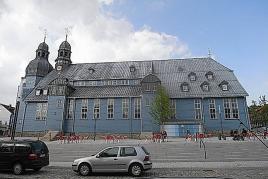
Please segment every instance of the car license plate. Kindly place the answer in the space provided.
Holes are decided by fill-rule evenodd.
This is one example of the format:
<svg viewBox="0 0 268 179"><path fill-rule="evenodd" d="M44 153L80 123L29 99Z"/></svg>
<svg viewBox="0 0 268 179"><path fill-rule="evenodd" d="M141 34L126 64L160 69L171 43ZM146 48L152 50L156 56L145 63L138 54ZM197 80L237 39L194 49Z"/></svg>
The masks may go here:
<svg viewBox="0 0 268 179"><path fill-rule="evenodd" d="M41 154L40 157L45 157L45 154Z"/></svg>

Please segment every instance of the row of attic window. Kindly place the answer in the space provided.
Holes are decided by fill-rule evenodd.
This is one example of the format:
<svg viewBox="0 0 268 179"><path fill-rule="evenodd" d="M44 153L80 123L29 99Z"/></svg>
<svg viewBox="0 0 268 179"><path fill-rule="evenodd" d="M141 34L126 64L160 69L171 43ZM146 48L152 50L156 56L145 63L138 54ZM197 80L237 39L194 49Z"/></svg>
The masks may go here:
<svg viewBox="0 0 268 179"><path fill-rule="evenodd" d="M197 80L197 76L196 73L192 72L188 74L188 77L190 81L196 81ZM214 79L214 73L210 71L206 73L205 76L207 79L208 80L210 81Z"/></svg>
<svg viewBox="0 0 268 179"><path fill-rule="evenodd" d="M220 87L222 91L229 91L229 83L227 81L223 81L219 84L219 88ZM181 87L181 91L184 92L188 92L190 91L190 87L189 83L185 82L184 82L179 86ZM206 92L210 91L210 87L209 83L205 81L206 82L203 82L200 86L202 90Z"/></svg>

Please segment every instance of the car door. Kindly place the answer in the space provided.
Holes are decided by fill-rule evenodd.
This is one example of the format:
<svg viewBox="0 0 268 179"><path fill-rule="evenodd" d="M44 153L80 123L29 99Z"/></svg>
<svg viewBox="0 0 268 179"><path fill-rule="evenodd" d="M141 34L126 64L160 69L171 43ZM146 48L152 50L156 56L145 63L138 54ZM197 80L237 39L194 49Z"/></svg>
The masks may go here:
<svg viewBox="0 0 268 179"><path fill-rule="evenodd" d="M92 170L95 172L110 172L117 171L118 169L118 157L119 147L109 147L101 152L95 157L91 159Z"/></svg>
<svg viewBox="0 0 268 179"><path fill-rule="evenodd" d="M120 151L118 159L118 161L120 164L119 166L118 164L119 170L126 171L128 170L128 167L131 161L135 159L137 159L137 153L135 148L133 147L120 147Z"/></svg>
<svg viewBox="0 0 268 179"><path fill-rule="evenodd" d="M0 147L0 169L8 169L12 167L12 164L14 160L14 143L2 143Z"/></svg>

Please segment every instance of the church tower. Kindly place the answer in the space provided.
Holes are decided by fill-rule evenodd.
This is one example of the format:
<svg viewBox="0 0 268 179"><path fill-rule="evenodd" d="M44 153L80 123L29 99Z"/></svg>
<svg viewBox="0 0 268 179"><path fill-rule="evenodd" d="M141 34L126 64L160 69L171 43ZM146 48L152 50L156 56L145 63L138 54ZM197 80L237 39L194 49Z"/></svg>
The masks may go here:
<svg viewBox="0 0 268 179"><path fill-rule="evenodd" d="M57 71L61 71L63 70L71 64L72 64L72 62L70 58L71 58L71 46L68 42L67 40L67 36L66 35L66 40L62 42L59 48L58 52L58 56L55 61L56 62L55 67Z"/></svg>
<svg viewBox="0 0 268 179"><path fill-rule="evenodd" d="M33 88L37 85L40 80L53 70L53 66L49 63L48 59L49 55L49 48L47 44L45 43L45 39L44 42L40 43L36 51L36 55L35 59L31 60L26 69L25 73L25 77L22 78L21 87L21 96L19 96L23 98L26 96L31 92Z"/></svg>

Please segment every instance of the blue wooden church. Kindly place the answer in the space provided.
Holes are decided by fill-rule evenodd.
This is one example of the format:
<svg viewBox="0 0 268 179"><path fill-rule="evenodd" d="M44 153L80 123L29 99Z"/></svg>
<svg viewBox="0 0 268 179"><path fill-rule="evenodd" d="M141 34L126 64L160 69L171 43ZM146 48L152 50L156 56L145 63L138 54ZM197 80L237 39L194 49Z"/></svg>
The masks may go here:
<svg viewBox="0 0 268 179"><path fill-rule="evenodd" d="M17 97L17 109L16 132L31 133L53 131L60 131L66 133L86 133L91 134L95 132L99 134L116 133L116 134L147 133L160 130L160 126L155 123L150 114L150 106L153 101L158 84L164 86L169 95L171 106L175 113L164 126L169 136L182 136L187 133L204 132L228 131L237 129L241 121L249 126L249 122L246 99L247 93L235 76L232 70L222 65L210 57L204 58L195 58L179 59L132 61L97 63L87 63L73 64L71 58L71 46L66 40L60 45L55 63L55 68L48 62L49 48L45 42L41 43L36 51L36 57L27 65L25 76L22 78Z"/></svg>

